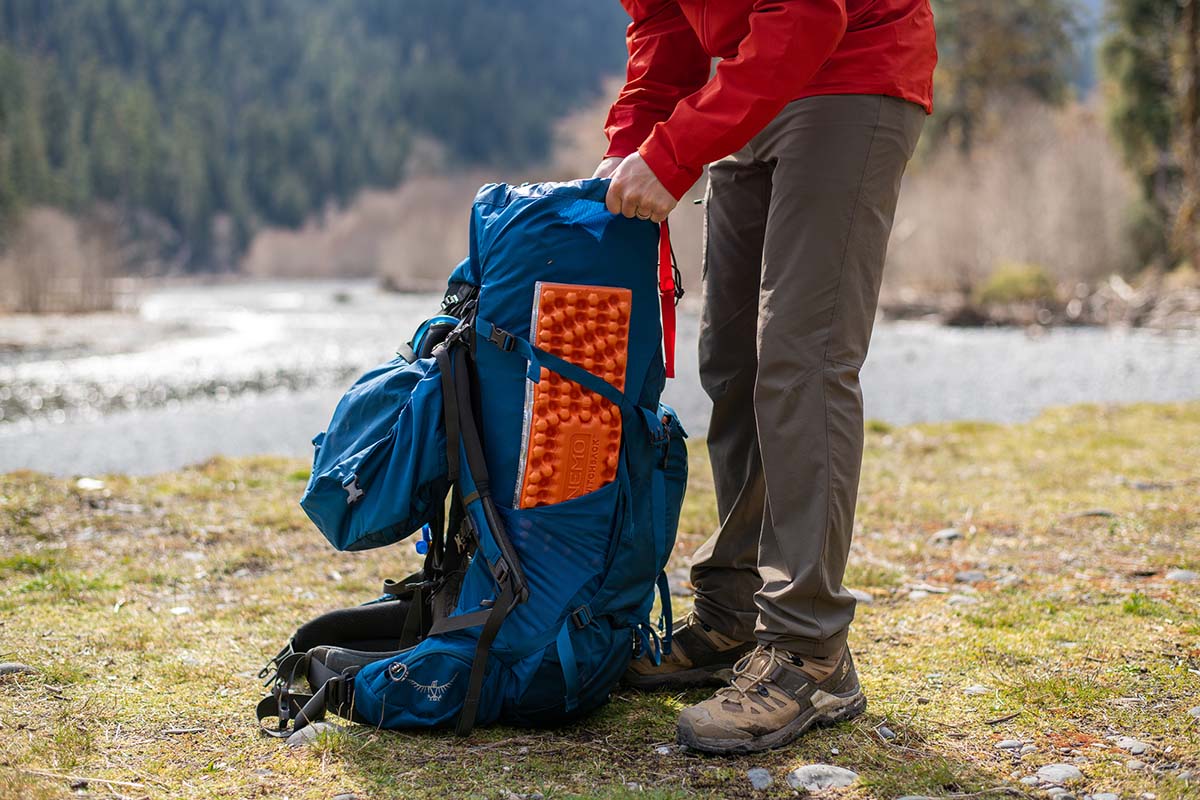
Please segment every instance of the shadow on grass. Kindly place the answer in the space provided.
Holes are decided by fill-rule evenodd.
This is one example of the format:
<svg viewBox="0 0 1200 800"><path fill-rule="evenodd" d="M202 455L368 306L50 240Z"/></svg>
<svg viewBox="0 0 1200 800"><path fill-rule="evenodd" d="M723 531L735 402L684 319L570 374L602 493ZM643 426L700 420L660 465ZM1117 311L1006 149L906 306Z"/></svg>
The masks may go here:
<svg viewBox="0 0 1200 800"><path fill-rule="evenodd" d="M790 746L769 752L737 757L708 756L674 746L675 721L680 709L708 696L703 690L678 694L645 694L620 689L605 707L583 720L550 731L495 727L479 730L465 740L447 732L400 733L353 728L321 737L313 746L323 757L340 758L361 781L361 790L369 797L438 797L653 798L772 798L797 796L786 780L789 771L808 763L828 763L852 769L861 775L851 796L890 799L908 795L942 797L984 794L991 796L1021 795L975 764L947 756L926 745L921 730L886 721L896 738L885 740L876 731L886 720L870 712L854 721L811 731ZM770 770L774 783L764 791L753 790L746 772L755 766Z"/></svg>

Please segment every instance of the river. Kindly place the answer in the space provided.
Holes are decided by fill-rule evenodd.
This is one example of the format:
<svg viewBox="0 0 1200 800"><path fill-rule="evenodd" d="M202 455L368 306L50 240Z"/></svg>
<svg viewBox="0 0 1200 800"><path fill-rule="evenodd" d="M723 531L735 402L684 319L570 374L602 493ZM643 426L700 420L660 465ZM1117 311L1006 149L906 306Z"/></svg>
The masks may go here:
<svg viewBox="0 0 1200 800"><path fill-rule="evenodd" d="M420 320L436 312L438 297L383 293L367 282L243 282L158 288L144 292L135 312L94 317L0 317L0 472L26 468L62 475L90 475L108 472L153 473L195 463L215 455L280 454L305 457L345 386L370 366L388 359ZM1173 401L1200 398L1200 334L1084 328L1050 330L1034 335L1016 329L953 329L926 322L880 322L862 376L867 416L894 424L961 419L1019 422L1048 406L1087 402ZM696 375L696 313L685 306L680 315L678 379L670 382L664 399L676 407L692 435L703 435L709 407Z"/></svg>

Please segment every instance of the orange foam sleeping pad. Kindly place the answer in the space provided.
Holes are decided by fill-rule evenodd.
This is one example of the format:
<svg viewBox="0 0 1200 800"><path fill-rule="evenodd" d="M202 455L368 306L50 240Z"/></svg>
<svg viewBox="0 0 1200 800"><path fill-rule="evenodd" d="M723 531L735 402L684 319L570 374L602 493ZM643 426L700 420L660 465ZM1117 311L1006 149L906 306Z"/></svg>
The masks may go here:
<svg viewBox="0 0 1200 800"><path fill-rule="evenodd" d="M565 501L598 489L615 479L621 438L621 419L619 409L603 397L543 367L540 382L533 384L526 414L522 479L517 499L519 508L530 508ZM597 375L623 392L627 360L631 298L630 289L540 282L536 285L533 327L535 345Z"/></svg>

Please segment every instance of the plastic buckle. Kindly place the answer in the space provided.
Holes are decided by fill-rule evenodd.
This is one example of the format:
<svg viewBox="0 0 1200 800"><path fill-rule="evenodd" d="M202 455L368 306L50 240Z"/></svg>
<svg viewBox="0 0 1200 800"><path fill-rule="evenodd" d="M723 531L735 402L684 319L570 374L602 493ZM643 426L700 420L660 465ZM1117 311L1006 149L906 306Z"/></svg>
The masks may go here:
<svg viewBox="0 0 1200 800"><path fill-rule="evenodd" d="M496 346L504 352L511 352L515 347L515 337L494 325L493 324L492 329L487 338L488 341Z"/></svg>
<svg viewBox="0 0 1200 800"><path fill-rule="evenodd" d="M595 619L589 605L585 604L571 612L569 617L571 621L577 629L581 629L585 627Z"/></svg>

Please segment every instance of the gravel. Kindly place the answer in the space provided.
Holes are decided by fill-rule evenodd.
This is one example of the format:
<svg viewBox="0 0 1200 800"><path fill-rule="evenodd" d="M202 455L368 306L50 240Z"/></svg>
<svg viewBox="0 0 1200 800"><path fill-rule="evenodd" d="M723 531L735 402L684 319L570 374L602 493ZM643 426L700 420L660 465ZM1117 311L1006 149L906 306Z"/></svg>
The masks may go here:
<svg viewBox="0 0 1200 800"><path fill-rule="evenodd" d="M773 779L769 770L760 767L756 767L747 770L747 777L755 790L761 791L766 789L772 785Z"/></svg>
<svg viewBox="0 0 1200 800"><path fill-rule="evenodd" d="M1145 753L1150 749L1150 745L1134 738L1126 736L1122 736L1115 739L1116 746L1131 753L1133 755L1141 755Z"/></svg>
<svg viewBox="0 0 1200 800"><path fill-rule="evenodd" d="M18 662L0 662L0 677L12 675L29 674L36 672L32 667Z"/></svg>
<svg viewBox="0 0 1200 800"><path fill-rule="evenodd" d="M800 767L788 774L787 781L793 789L804 789L810 793L832 788L840 788L850 786L858 780L858 774L848 769L826 764L814 764Z"/></svg>
<svg viewBox="0 0 1200 800"><path fill-rule="evenodd" d="M930 538L930 542L936 544L946 544L963 538L962 532L955 528L945 528L934 533Z"/></svg>
<svg viewBox="0 0 1200 800"><path fill-rule="evenodd" d="M322 733L340 730L340 726L331 723L323 722L314 722L295 732L286 741L287 745L294 748L302 747L307 745L316 740Z"/></svg>
<svg viewBox="0 0 1200 800"><path fill-rule="evenodd" d="M1057 763L1044 766L1037 770L1036 776L1041 782L1051 784L1062 784L1082 779L1084 774L1074 765L1062 763Z"/></svg>

